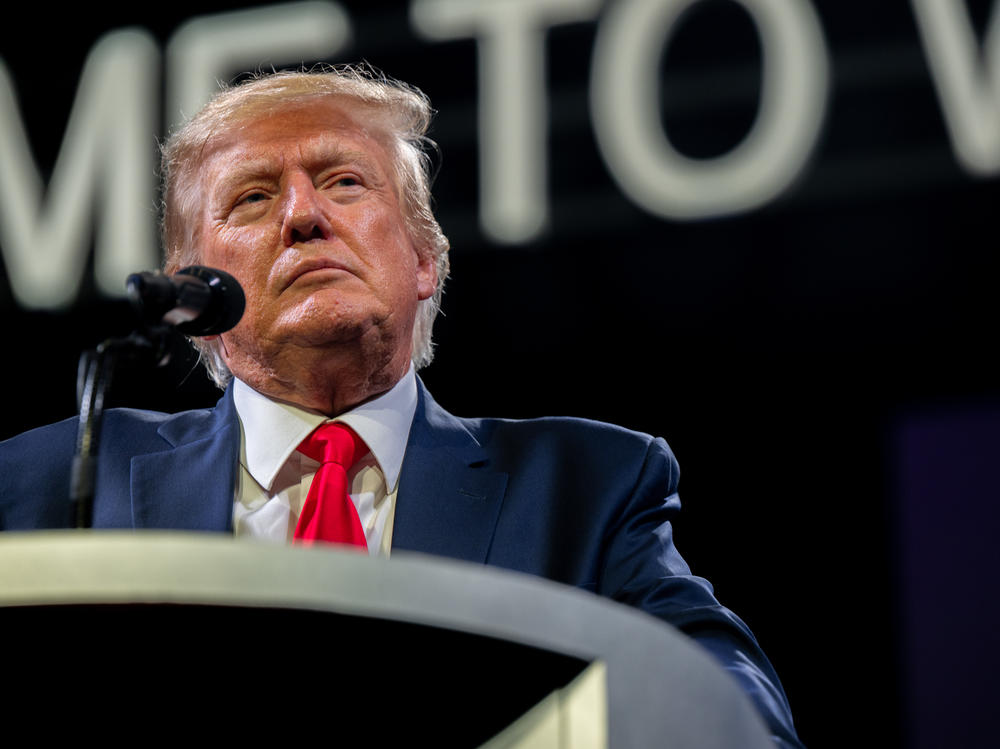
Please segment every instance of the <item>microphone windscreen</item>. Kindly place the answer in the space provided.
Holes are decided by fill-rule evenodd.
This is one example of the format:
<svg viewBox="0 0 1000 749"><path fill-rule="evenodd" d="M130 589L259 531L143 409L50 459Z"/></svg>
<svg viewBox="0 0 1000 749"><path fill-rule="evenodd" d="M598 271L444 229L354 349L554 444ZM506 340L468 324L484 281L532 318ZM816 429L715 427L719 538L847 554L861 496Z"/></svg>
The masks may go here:
<svg viewBox="0 0 1000 749"><path fill-rule="evenodd" d="M173 278L179 289L184 277L193 277L207 285L210 298L206 305L196 317L175 326L178 331L190 336L202 336L217 335L233 328L238 324L245 310L245 295L238 281L231 275L219 269L202 266L190 266L178 271Z"/></svg>

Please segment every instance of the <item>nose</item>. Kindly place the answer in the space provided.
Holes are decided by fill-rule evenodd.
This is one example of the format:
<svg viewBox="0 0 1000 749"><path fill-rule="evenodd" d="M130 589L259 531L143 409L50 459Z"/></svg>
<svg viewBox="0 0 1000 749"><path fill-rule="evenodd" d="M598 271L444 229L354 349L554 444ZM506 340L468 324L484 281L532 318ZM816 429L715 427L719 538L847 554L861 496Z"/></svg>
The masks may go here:
<svg viewBox="0 0 1000 749"><path fill-rule="evenodd" d="M330 239L333 234L332 227L323 210L323 198L318 192L309 177L303 174L291 177L286 188L286 195L282 225L282 239L285 246L290 247L298 243L316 239Z"/></svg>

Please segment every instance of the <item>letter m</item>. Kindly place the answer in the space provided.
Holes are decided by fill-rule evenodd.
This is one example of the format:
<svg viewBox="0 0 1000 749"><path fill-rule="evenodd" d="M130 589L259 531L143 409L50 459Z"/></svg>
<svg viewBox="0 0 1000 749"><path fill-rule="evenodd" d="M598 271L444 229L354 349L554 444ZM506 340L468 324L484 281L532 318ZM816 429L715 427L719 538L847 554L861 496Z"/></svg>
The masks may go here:
<svg viewBox="0 0 1000 749"><path fill-rule="evenodd" d="M80 287L92 235L95 241L95 273L98 287L105 293L121 295L128 273L158 264L155 218L156 147L153 124L158 100L158 49L149 35L135 29L111 33L96 43L85 62L62 143L47 188L34 161L10 76L0 60L0 217L0 249L15 300L26 308L55 309L72 304ZM97 222L93 235L91 222Z"/></svg>

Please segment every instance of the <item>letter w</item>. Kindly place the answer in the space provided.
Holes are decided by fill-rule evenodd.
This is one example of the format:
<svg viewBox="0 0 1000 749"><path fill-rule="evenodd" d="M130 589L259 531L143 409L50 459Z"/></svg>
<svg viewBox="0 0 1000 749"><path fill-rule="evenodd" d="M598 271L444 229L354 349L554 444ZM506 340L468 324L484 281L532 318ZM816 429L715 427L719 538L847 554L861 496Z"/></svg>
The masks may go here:
<svg viewBox="0 0 1000 749"><path fill-rule="evenodd" d="M958 0L911 0L954 149L961 163L972 173L983 176L1000 173L1000 19L1000 14L993 7L986 32L982 56L979 50L971 20L964 4Z"/></svg>

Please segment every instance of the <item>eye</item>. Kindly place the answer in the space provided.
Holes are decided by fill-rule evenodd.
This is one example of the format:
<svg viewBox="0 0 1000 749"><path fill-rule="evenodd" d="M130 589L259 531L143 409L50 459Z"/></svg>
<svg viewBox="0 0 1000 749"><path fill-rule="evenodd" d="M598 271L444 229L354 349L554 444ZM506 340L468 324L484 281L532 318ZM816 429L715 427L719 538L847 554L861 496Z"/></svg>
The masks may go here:
<svg viewBox="0 0 1000 749"><path fill-rule="evenodd" d="M260 191L256 191L247 194L238 200L238 204L251 204L263 201L267 199L268 195Z"/></svg>
<svg viewBox="0 0 1000 749"><path fill-rule="evenodd" d="M334 176L325 182L325 189L342 188L351 188L361 185L360 178L352 174L342 174L340 175Z"/></svg>

